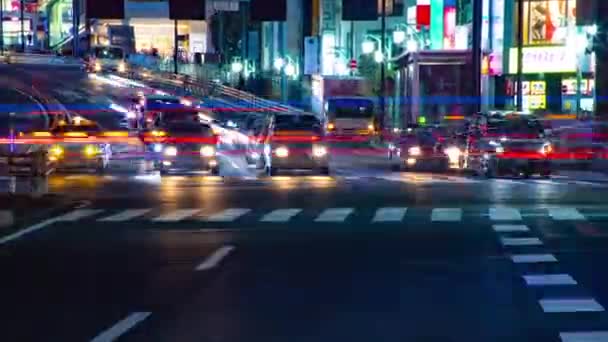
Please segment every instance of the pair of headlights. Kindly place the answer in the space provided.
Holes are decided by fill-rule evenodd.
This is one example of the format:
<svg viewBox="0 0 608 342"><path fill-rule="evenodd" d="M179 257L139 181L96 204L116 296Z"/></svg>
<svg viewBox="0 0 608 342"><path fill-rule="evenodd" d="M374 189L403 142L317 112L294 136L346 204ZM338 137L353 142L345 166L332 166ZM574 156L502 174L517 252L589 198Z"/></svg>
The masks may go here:
<svg viewBox="0 0 608 342"><path fill-rule="evenodd" d="M97 155L102 153L102 151L100 147L96 145L85 145L83 149L83 154L88 157L93 157ZM54 145L56 146L52 146L49 150L49 154L50 156L55 158L56 159L61 157L64 155L65 151L63 147L58 145Z"/></svg>
<svg viewBox="0 0 608 342"><path fill-rule="evenodd" d="M312 149L312 155L317 158L321 158L327 155L328 151L326 147L324 146L319 145L315 145ZM289 156L289 150L286 146L282 146L275 149L274 152L275 155L280 158L285 158Z"/></svg>
<svg viewBox="0 0 608 342"><path fill-rule="evenodd" d="M201 147L199 152L201 156L206 157L212 157L216 155L216 150L214 147L210 146L205 146ZM177 156L178 152L178 151L177 147L173 146L169 146L165 148L164 147L163 154L168 157L172 157ZM163 148L161 147L163 146L159 147L161 145L155 145L154 148L156 152L161 152L159 151Z"/></svg>

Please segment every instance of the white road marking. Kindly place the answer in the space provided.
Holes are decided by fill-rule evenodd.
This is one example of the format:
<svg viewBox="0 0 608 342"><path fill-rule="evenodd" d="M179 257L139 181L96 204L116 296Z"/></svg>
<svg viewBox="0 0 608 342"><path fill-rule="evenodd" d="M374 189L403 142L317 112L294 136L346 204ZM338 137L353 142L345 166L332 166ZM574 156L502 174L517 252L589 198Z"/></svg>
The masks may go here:
<svg viewBox="0 0 608 342"><path fill-rule="evenodd" d="M509 179L494 179L493 182L499 184L504 183L504 185L508 184L512 184L523 185L527 184L526 182Z"/></svg>
<svg viewBox="0 0 608 342"><path fill-rule="evenodd" d="M323 211L315 220L315 222L344 222L346 219L354 210L353 208L331 208Z"/></svg>
<svg viewBox="0 0 608 342"><path fill-rule="evenodd" d="M197 271L204 271L209 270L216 267L220 262L232 252L236 248L233 246L223 246L215 251L209 256L200 264L194 269Z"/></svg>
<svg viewBox="0 0 608 342"><path fill-rule="evenodd" d="M560 338L562 342L604 342L608 341L608 331L591 331L587 332L560 332Z"/></svg>
<svg viewBox="0 0 608 342"><path fill-rule="evenodd" d="M263 216L261 219L262 222L287 222L302 211L302 209L277 209Z"/></svg>
<svg viewBox="0 0 608 342"><path fill-rule="evenodd" d="M563 285L578 285L577 281L567 274L537 274L535 275L523 275L523 278L528 286L540 286Z"/></svg>
<svg viewBox="0 0 608 342"><path fill-rule="evenodd" d="M489 209L490 219L496 221L517 221L522 220L521 214L518 209L506 207L493 207Z"/></svg>
<svg viewBox="0 0 608 342"><path fill-rule="evenodd" d="M541 240L535 237L529 238L507 238L505 237L500 239L503 246L536 246L541 245L543 244Z"/></svg>
<svg viewBox="0 0 608 342"><path fill-rule="evenodd" d="M549 313L561 313L584 312L601 312L605 310L598 302L592 298L586 298L584 299L541 299L539 302L544 312Z"/></svg>
<svg viewBox="0 0 608 342"><path fill-rule="evenodd" d="M145 215L153 209L149 208L147 209L128 209L114 215L113 215L99 219L98 221L111 222L119 222L126 221Z"/></svg>
<svg viewBox="0 0 608 342"><path fill-rule="evenodd" d="M131 314L127 317L101 333L92 339L90 342L111 342L116 340L126 333L131 329L149 317L152 314L149 312L136 312Z"/></svg>
<svg viewBox="0 0 608 342"><path fill-rule="evenodd" d="M66 214L59 216L54 219L57 221L64 221L62 222L69 221L67 222L75 221L88 217L96 215L104 211L103 209L78 209L70 212Z"/></svg>
<svg viewBox="0 0 608 342"><path fill-rule="evenodd" d="M205 220L211 222L231 222L246 214L251 211L251 209L235 208L231 208L212 215L207 217Z"/></svg>
<svg viewBox="0 0 608 342"><path fill-rule="evenodd" d="M493 225L493 230L498 233L515 232L528 232L530 229L525 225Z"/></svg>
<svg viewBox="0 0 608 342"><path fill-rule="evenodd" d="M532 263L553 262L557 262L557 261L556 257L552 254L516 254L511 256L512 261L515 263Z"/></svg>
<svg viewBox="0 0 608 342"><path fill-rule="evenodd" d="M385 208L380 208L376 211L375 215L372 220L372 222L401 222L403 219L408 209L404 207L387 207Z"/></svg>
<svg viewBox="0 0 608 342"><path fill-rule="evenodd" d="M559 182L551 180L546 180L539 179L535 180L532 180L531 183L541 184L546 185L559 185L564 184Z"/></svg>
<svg viewBox="0 0 608 342"><path fill-rule="evenodd" d="M586 220L585 216L580 213L576 208L566 207L560 208L549 208L548 210L549 214L553 219L558 221L571 220Z"/></svg>
<svg viewBox="0 0 608 342"><path fill-rule="evenodd" d="M431 221L436 222L457 222L462 220L462 208L436 208L432 210Z"/></svg>
<svg viewBox="0 0 608 342"><path fill-rule="evenodd" d="M41 222L23 229L19 231L4 237L0 238L0 245L16 240L26 235L42 229L56 222L56 219L52 218Z"/></svg>
<svg viewBox="0 0 608 342"><path fill-rule="evenodd" d="M175 210L168 213L155 218L151 221L162 222L173 222L180 221L195 215L196 214L201 210L199 209L178 209L180 210Z"/></svg>

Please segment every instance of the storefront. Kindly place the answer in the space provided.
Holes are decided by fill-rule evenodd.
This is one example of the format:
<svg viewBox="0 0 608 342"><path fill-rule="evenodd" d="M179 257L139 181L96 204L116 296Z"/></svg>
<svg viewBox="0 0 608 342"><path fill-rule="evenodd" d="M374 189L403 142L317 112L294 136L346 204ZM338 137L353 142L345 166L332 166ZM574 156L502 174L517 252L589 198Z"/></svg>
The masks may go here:
<svg viewBox="0 0 608 342"><path fill-rule="evenodd" d="M577 36L580 31L576 24L576 0L524 0L522 66L523 73L522 92L522 106L524 111L540 111L554 113L575 113L577 109L592 111L594 91L594 63L592 54L585 54L586 40L580 41ZM518 24L517 11L518 1L514 1L510 9L513 14L512 19L510 46L505 47L504 60L505 73L504 84L505 103L508 108L516 108L517 92L517 28ZM577 93L577 83L581 91ZM577 106L577 98L581 99Z"/></svg>

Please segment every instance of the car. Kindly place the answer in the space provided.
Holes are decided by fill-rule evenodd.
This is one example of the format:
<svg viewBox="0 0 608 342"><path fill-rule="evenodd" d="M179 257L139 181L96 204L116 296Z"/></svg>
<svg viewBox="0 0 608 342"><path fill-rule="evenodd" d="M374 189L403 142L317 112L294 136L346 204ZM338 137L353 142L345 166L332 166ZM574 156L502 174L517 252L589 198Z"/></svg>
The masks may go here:
<svg viewBox="0 0 608 342"><path fill-rule="evenodd" d="M268 130L268 134L264 137L263 156L263 163L259 163L270 176L276 175L280 170L313 170L325 175L330 175L329 158L330 154L328 148L324 142L324 129L323 124L316 116L308 114L277 114L272 117Z"/></svg>
<svg viewBox="0 0 608 342"><path fill-rule="evenodd" d="M98 173L102 173L107 170L112 153L110 144L105 142L101 139L95 139L104 135L103 129L96 122L80 117L76 117L69 123L61 124L52 129L51 134L59 141L49 147L48 154L49 161L52 162L56 170L79 169L95 170Z"/></svg>
<svg viewBox="0 0 608 342"><path fill-rule="evenodd" d="M188 171L207 171L214 175L220 175L220 166L217 156L217 147L218 139L210 125L191 120L185 120L183 121L171 121L163 124L158 130L154 131L157 137L162 137L162 141L153 145L155 152L160 154L158 161L161 175L169 174L171 172Z"/></svg>
<svg viewBox="0 0 608 342"><path fill-rule="evenodd" d="M546 178L551 176L551 165L550 161L553 150L553 144L545 135L543 127L537 118L528 114L511 113L506 115L496 113L491 115L479 116L470 126L467 135L466 149L464 152L465 168L472 171L476 174L490 178L506 175L529 177L536 174Z"/></svg>
<svg viewBox="0 0 608 342"><path fill-rule="evenodd" d="M445 138L433 131L433 128L417 127L410 127L396 137L389 143L388 154L389 162L393 171L411 170L447 172L450 168L450 164L458 161L458 156L451 156L460 152L456 146L445 146L443 142Z"/></svg>
<svg viewBox="0 0 608 342"><path fill-rule="evenodd" d="M143 97L143 111L147 127L153 126L162 114L165 113L177 112L189 109L191 107L183 105L181 97L162 94L152 94Z"/></svg>

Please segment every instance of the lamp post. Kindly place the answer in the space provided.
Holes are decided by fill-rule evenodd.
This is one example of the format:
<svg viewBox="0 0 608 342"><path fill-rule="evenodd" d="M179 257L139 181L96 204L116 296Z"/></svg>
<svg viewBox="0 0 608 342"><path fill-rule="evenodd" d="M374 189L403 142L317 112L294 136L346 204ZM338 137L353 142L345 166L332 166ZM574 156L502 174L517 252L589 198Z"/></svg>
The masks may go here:
<svg viewBox="0 0 608 342"><path fill-rule="evenodd" d="M4 34L3 25L4 19L3 21L4 15L4 0L0 0L0 55L4 56Z"/></svg>

